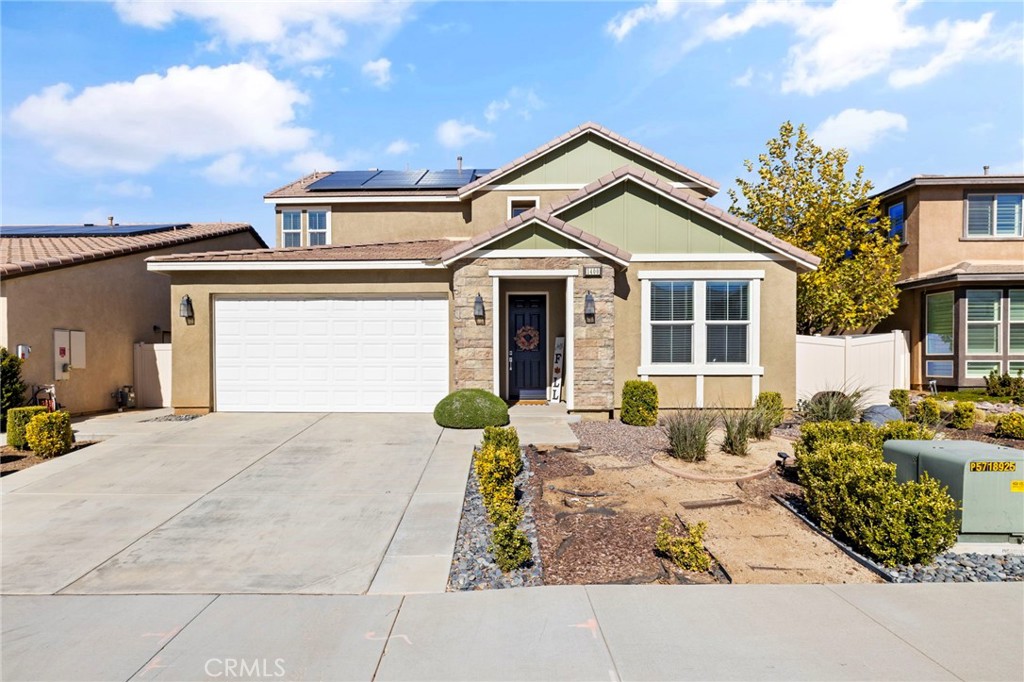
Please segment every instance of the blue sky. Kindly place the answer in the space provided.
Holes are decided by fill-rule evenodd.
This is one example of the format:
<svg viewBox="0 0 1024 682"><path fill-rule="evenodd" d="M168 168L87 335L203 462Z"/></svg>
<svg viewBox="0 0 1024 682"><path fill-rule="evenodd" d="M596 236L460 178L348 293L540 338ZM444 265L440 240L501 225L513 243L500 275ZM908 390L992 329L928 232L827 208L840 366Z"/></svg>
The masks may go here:
<svg viewBox="0 0 1024 682"><path fill-rule="evenodd" d="M498 166L585 121L596 121L723 183L716 204L728 206L725 191L786 119L806 124L823 146L845 146L880 190L919 173L979 173L986 163L994 173L1024 173L1024 5L1019 2L898 2L894 0L839 0L833 3L510 2L360 3L352 2L2 2L2 223L104 222L227 221L250 222L272 243L273 210L261 195L315 169L452 167L460 153L469 167Z"/></svg>

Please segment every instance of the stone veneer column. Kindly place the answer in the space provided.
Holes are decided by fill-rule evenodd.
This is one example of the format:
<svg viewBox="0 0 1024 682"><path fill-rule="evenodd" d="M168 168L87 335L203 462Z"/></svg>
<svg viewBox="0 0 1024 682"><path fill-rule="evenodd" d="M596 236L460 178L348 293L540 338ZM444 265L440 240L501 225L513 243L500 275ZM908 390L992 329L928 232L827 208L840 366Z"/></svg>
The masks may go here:
<svg viewBox="0 0 1024 682"><path fill-rule="evenodd" d="M454 380L456 389L471 388L493 389L493 325L498 323L497 315L505 313L496 309L493 299L493 280L488 274L490 270L577 270L573 300L565 303L573 311L574 335L572 366L574 410L613 410L614 380L614 265L587 257L568 258L481 259L465 261L455 266L453 276L454 320ZM594 295L596 311L595 323L589 324L583 319L584 297L588 290ZM483 297L486 314L484 322L479 324L473 315L473 303L478 293ZM602 276L598 278L583 278L583 268L588 265L602 266Z"/></svg>

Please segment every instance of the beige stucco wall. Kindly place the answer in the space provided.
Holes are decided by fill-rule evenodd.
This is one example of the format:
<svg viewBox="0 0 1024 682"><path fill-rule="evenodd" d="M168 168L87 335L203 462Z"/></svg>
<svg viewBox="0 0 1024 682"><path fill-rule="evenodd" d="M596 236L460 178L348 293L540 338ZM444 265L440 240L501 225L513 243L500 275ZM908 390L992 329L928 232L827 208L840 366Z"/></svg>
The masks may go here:
<svg viewBox="0 0 1024 682"><path fill-rule="evenodd" d="M279 296L321 296L406 295L410 294L450 296L450 274L446 269L433 270L333 271L292 271L177 272L171 276L171 302L179 301L186 294L192 298L196 322L191 326L175 314L172 318L173 348L173 380L172 403L177 412L207 412L214 407L213 302L216 297L249 296L255 298Z"/></svg>
<svg viewBox="0 0 1024 682"><path fill-rule="evenodd" d="M615 308L615 406L621 406L621 389L626 380L640 378L637 370L641 363L641 283L638 276L640 271L671 270L762 270L766 273L761 285L760 336L760 356L765 372L760 381L760 391L778 391L787 407L795 406L796 271L792 264L776 261L757 261L753 262L682 262L636 263L617 277ZM704 380L704 406L749 407L752 399L751 378L707 376ZM653 376L649 378L658 386L661 406L667 409L695 406L696 402L696 382L692 376Z"/></svg>
<svg viewBox="0 0 1024 682"><path fill-rule="evenodd" d="M537 197L542 208L571 194L574 190L484 190L476 193L470 198L472 202L471 217L474 234L492 230L508 220L508 202L511 197L522 198Z"/></svg>
<svg viewBox="0 0 1024 682"><path fill-rule="evenodd" d="M30 344L33 353L23 365L23 378L30 385L54 383L54 328L86 331L86 368L71 370L69 379L56 382L57 400L75 414L113 409L115 405L109 394L119 386L133 383L133 344L137 342L161 342L164 331L171 330L172 308L169 280L163 275L146 271L145 258L174 253L258 247L258 243L250 233L241 233L170 248L155 250L17 277L5 278L0 287L6 309L3 336L11 349L18 344Z"/></svg>

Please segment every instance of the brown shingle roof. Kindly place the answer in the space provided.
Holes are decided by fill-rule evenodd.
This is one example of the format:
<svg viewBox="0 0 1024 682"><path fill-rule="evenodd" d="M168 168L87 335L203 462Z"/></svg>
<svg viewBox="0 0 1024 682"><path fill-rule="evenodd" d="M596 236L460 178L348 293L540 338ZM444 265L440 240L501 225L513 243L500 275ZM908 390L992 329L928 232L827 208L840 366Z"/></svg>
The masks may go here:
<svg viewBox="0 0 1024 682"><path fill-rule="evenodd" d="M102 237L8 237L0 235L0 275L7 277L29 274L55 268L62 267L135 253L194 243L200 248L202 240L249 231L260 244L265 243L250 225L242 223L207 223L203 224L191 224L173 229L145 234Z"/></svg>
<svg viewBox="0 0 1024 682"><path fill-rule="evenodd" d="M486 243L529 223L538 222L549 228L563 233L577 241L582 242L620 261L628 263L632 256L629 252L603 240L551 215L550 211L534 208L515 217L486 233L480 234L467 241L454 245L441 254L441 260L446 264L479 248Z"/></svg>
<svg viewBox="0 0 1024 682"><path fill-rule="evenodd" d="M982 280L992 280L1004 278L1016 281L1024 278L1024 263L1019 261L1013 262L975 262L965 261L954 265L900 280L897 284L905 288L912 288L953 281L977 279ZM1024 259L1024 245L1019 247L1021 258Z"/></svg>
<svg viewBox="0 0 1024 682"><path fill-rule="evenodd" d="M223 262L256 261L275 262L286 261L375 261L404 260L438 260L441 253L452 245L452 240L446 239L427 240L351 245L327 245L307 247L219 251L191 254L182 254L159 256L147 259L151 262Z"/></svg>
<svg viewBox="0 0 1024 682"><path fill-rule="evenodd" d="M517 169L553 149L581 135L588 133L597 133L612 140L638 154L656 162L698 182L717 192L719 185L712 179L682 165L594 122L587 122L554 139L482 177L462 187L458 192L461 197Z"/></svg>

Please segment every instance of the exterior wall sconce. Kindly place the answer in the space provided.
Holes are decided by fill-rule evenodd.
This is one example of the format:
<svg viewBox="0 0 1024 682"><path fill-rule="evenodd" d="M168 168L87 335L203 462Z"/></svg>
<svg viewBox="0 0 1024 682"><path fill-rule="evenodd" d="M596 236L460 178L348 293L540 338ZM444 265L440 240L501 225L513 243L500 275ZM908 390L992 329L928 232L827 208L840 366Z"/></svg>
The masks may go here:
<svg viewBox="0 0 1024 682"><path fill-rule="evenodd" d="M485 317L484 301L481 294L479 293L475 296L473 311L474 317L478 323L482 323Z"/></svg>
<svg viewBox="0 0 1024 682"><path fill-rule="evenodd" d="M584 316L586 323L591 324L596 323L596 307L595 300L590 290L588 290L585 296L584 303Z"/></svg>
<svg viewBox="0 0 1024 682"><path fill-rule="evenodd" d="M191 299L188 295L182 297L179 308L179 313L180 317L184 318L187 325L194 325L195 321L194 308Z"/></svg>

